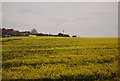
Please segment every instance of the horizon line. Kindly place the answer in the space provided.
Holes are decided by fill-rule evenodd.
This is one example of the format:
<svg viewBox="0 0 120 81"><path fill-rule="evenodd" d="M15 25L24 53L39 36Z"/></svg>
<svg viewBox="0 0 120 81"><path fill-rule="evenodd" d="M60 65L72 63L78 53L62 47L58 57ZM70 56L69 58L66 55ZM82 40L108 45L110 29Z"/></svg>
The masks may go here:
<svg viewBox="0 0 120 81"><path fill-rule="evenodd" d="M78 37L120 37L120 36L82 36L75 34L72 35L68 33L64 33L64 34L68 34L70 36L76 35ZM38 30L38 33L49 34L54 34L56 33L52 33L40 32ZM23 31L32 31L30 30L18 30L14 29L14 30L22 32ZM5 28L6 29L5 27L1 27L1 29ZM57 33L61 33L63 32L59 32ZM10 29L12 29L11 27ZM8 28L7 27L7 29L8 29ZM1 33L2 33L2 32L1 31Z"/></svg>

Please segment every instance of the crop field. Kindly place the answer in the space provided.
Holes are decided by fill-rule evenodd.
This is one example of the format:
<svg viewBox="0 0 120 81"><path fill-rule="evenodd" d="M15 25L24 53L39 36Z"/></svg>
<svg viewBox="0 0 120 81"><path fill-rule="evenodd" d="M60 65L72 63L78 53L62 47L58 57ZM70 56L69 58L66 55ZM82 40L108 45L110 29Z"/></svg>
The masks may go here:
<svg viewBox="0 0 120 81"><path fill-rule="evenodd" d="M74 79L88 81L95 80L99 81L108 80L106 81L112 80L116 81L119 79L118 76L118 59L119 61L118 52L118 38L92 38L72 37L9 37L7 38L2 38L2 68L3 66L2 73L2 78L3 80L8 79L42 79L40 80L49 79L59 79L70 80Z"/></svg>

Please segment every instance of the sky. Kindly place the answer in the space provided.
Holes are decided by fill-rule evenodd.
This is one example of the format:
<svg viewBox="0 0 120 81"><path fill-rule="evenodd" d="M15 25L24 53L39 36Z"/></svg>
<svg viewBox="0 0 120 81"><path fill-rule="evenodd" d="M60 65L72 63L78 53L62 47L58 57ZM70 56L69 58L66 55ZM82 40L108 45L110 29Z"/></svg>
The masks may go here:
<svg viewBox="0 0 120 81"><path fill-rule="evenodd" d="M12 28L16 30L23 31L35 29L39 32L44 33L57 34L63 31L63 29L65 33L71 35L76 35L82 37L114 37L118 36L118 3L116 2L3 2L2 5L2 27L8 28Z"/></svg>
<svg viewBox="0 0 120 81"><path fill-rule="evenodd" d="M0 0L3 2L119 2L119 0Z"/></svg>

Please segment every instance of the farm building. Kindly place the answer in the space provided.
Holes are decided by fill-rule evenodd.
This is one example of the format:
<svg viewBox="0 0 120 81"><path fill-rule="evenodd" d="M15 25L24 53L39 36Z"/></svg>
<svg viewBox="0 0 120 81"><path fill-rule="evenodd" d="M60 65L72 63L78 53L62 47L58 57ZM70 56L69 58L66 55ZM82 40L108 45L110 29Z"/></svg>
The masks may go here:
<svg viewBox="0 0 120 81"><path fill-rule="evenodd" d="M30 31L19 32L19 31L12 29L8 29L2 28L2 37L6 37L19 36L29 36L30 35Z"/></svg>
<svg viewBox="0 0 120 81"><path fill-rule="evenodd" d="M2 31L2 37L11 37L9 36L13 35L14 29L7 29L3 28Z"/></svg>

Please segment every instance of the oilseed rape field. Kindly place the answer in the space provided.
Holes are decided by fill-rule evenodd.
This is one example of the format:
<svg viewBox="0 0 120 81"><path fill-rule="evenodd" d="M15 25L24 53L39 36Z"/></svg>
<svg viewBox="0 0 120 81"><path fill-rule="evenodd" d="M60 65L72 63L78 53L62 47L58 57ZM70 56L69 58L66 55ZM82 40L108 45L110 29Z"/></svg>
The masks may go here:
<svg viewBox="0 0 120 81"><path fill-rule="evenodd" d="M48 79L53 79L57 80L58 79L71 80L90 81L101 81L105 80L107 81L111 80L115 81L120 80L118 77L118 60L120 59L118 56L118 38L92 38L72 37L8 37L6 38L2 38L2 78L3 80L12 79L37 79L41 80Z"/></svg>

